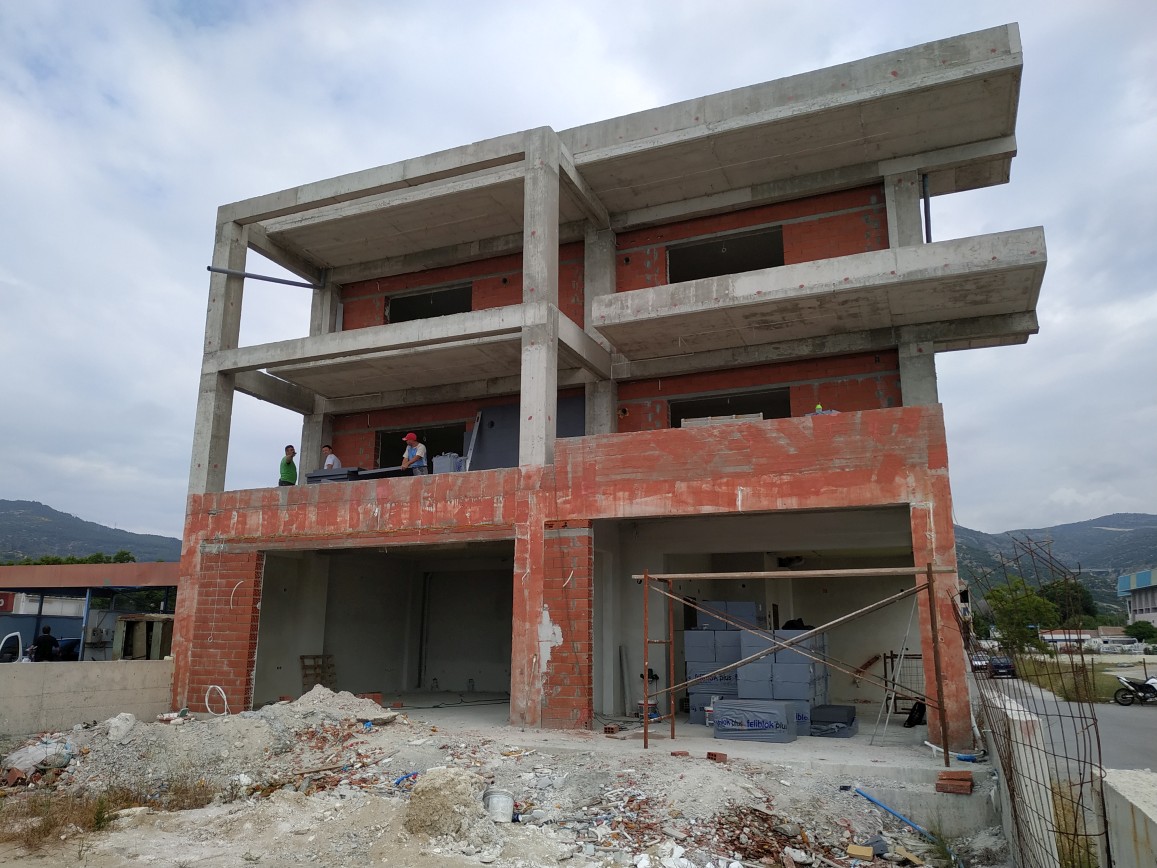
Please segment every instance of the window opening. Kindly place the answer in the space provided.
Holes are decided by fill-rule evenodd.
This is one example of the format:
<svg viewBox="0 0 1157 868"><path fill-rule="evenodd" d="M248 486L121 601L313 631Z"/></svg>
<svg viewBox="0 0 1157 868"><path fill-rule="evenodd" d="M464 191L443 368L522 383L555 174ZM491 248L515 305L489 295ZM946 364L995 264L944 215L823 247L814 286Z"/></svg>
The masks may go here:
<svg viewBox="0 0 1157 868"><path fill-rule="evenodd" d="M762 414L763 419L786 418L791 417L790 390L785 388L748 393L713 395L681 400L670 400L669 405L671 427L682 427L685 419Z"/></svg>
<svg viewBox="0 0 1157 868"><path fill-rule="evenodd" d="M784 262L782 227L777 226L752 232L722 236L668 248L668 282L673 283L781 266Z"/></svg>
<svg viewBox="0 0 1157 868"><path fill-rule="evenodd" d="M448 425L413 427L387 431L378 431L377 436L377 467L395 467L400 464L405 450L403 437L412 430L427 449L428 466L433 470L433 459L437 456L449 453L464 457L468 441L465 421Z"/></svg>
<svg viewBox="0 0 1157 868"><path fill-rule="evenodd" d="M385 319L386 323L397 323L438 317L458 313L468 312L472 310L472 284L457 286L404 295L388 297L386 302Z"/></svg>

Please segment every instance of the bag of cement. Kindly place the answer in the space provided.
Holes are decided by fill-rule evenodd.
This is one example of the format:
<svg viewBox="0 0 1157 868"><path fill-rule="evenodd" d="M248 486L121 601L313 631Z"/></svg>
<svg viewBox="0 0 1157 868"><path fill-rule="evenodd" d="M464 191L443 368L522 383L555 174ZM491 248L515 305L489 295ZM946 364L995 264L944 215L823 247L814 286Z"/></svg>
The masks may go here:
<svg viewBox="0 0 1157 868"><path fill-rule="evenodd" d="M4 760L3 769L16 769L27 775L38 769L43 770L66 767L70 763L73 753L73 746L67 743L48 740L43 740L34 745L17 750Z"/></svg>

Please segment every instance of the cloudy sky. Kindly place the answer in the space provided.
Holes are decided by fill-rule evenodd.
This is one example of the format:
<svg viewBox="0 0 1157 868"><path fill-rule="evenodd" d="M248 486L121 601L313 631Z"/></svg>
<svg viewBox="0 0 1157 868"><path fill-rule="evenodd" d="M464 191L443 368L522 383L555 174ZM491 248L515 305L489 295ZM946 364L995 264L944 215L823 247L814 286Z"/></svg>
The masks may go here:
<svg viewBox="0 0 1157 868"><path fill-rule="evenodd" d="M73 2L0 0L0 485L0 499L35 500L82 518L138 532L181 536L216 208L225 203L534 126L565 128L1014 21L1020 23L1025 65L1012 184L933 200L933 232L938 240L1039 225L1045 226L1050 261L1039 303L1040 333L1021 347L938 355L940 394L947 418L956 523L987 532L1051 526L1118 512L1157 512L1157 153L1157 2L1076 3L975 0L968 3L736 2L388 2L384 0L205 0ZM272 482L282 444L300 441L300 417L239 395L235 407L227 487L259 487ZM308 291L247 281L242 343L303 336L308 326Z"/></svg>

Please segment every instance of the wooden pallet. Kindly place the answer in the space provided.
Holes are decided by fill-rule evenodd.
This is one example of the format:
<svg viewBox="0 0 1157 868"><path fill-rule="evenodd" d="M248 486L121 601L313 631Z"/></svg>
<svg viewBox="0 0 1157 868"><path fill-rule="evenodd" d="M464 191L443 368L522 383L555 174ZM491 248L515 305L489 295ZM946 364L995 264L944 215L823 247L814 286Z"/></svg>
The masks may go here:
<svg viewBox="0 0 1157 868"><path fill-rule="evenodd" d="M303 693L310 691L314 686L320 684L332 690L336 680L333 656L329 654L321 654L319 655L300 655Z"/></svg>

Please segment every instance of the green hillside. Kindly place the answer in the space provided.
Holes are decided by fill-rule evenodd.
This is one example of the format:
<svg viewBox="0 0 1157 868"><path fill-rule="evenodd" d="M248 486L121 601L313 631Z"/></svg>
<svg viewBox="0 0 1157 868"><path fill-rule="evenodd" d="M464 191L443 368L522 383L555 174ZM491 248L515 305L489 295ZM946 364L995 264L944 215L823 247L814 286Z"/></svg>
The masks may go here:
<svg viewBox="0 0 1157 868"><path fill-rule="evenodd" d="M180 559L181 543L179 539L156 535L138 534L108 527L63 513L37 502L0 500L0 563L16 562L26 559L36 559L46 556L83 557L99 552L110 555L122 550L130 551L138 562L175 561Z"/></svg>

